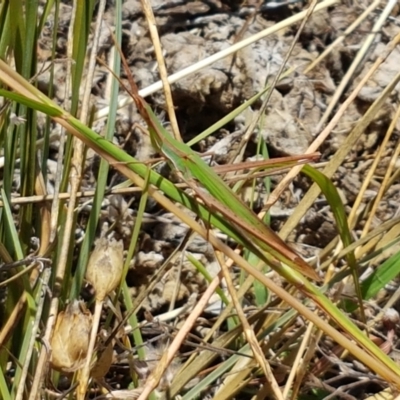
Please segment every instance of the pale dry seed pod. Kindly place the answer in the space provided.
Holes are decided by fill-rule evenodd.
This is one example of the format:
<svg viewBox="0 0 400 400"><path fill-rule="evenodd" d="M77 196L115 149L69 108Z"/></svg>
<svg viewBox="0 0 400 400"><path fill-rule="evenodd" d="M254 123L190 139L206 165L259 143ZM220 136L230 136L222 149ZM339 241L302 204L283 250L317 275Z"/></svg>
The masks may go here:
<svg viewBox="0 0 400 400"><path fill-rule="evenodd" d="M84 364L87 353L92 323L92 314L86 308L84 303L75 300L67 306L65 311L58 313L55 329L51 341L51 348L52 350L50 363L53 368L63 372L74 372L80 368Z"/></svg>
<svg viewBox="0 0 400 400"><path fill-rule="evenodd" d="M108 294L117 287L121 279L123 267L123 243L114 239L107 239L106 237L102 237L97 242L94 250L90 256L86 272L86 279L93 287L96 293L95 297L97 301L103 301Z"/></svg>

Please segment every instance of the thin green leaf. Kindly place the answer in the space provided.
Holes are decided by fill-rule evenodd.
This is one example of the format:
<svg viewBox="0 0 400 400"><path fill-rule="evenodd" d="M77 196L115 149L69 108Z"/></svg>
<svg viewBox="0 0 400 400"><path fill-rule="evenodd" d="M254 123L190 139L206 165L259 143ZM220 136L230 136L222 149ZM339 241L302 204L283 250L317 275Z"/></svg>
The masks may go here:
<svg viewBox="0 0 400 400"><path fill-rule="evenodd" d="M209 273L204 265L197 259L192 255L188 252L187 257L187 258L192 264L208 282L211 282L213 279ZM225 305L229 304L229 300L226 296L222 289L219 286L216 290L216 293L220 296L221 300Z"/></svg>
<svg viewBox="0 0 400 400"><path fill-rule="evenodd" d="M4 373L3 369L1 367L0 372L0 393L1 395L3 400L12 400L12 398L10 392L9 393L7 382Z"/></svg>
<svg viewBox="0 0 400 400"><path fill-rule="evenodd" d="M353 241L347 221L345 209L338 192L331 180L322 173L309 165L305 165L302 169L302 172L308 176L318 185L325 196L331 208L335 218L338 231L344 247L350 246ZM363 322L366 323L366 320L363 305L363 299L359 279L358 268L354 251L350 251L346 256L347 261L353 276L353 280Z"/></svg>
<svg viewBox="0 0 400 400"><path fill-rule="evenodd" d="M365 300L368 300L374 297L383 287L389 283L394 279L400 274L400 251L392 256L382 264L366 279L361 283L361 289L362 295Z"/></svg>
<svg viewBox="0 0 400 400"><path fill-rule="evenodd" d="M0 88L0 95L11 100L24 105L32 109L42 112L51 117L60 117L64 114L60 108L53 106L48 105L50 104L43 104L43 102L38 101L27 98L27 97L14 92L11 92Z"/></svg>

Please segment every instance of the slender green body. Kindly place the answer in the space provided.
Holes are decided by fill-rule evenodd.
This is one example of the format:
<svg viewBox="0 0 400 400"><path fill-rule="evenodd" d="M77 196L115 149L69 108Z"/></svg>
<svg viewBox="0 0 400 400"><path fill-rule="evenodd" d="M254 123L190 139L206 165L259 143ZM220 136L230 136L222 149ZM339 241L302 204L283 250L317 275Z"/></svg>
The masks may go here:
<svg viewBox="0 0 400 400"><path fill-rule="evenodd" d="M153 146L166 157L180 175L204 202L235 222L239 231L245 231L254 240L258 247L310 278L318 280L318 276L315 271L268 227L257 216L231 189L215 171L198 155L187 145L175 139L159 122L150 107L141 99L146 112L151 122L147 120ZM199 184L204 187L210 195L200 189Z"/></svg>

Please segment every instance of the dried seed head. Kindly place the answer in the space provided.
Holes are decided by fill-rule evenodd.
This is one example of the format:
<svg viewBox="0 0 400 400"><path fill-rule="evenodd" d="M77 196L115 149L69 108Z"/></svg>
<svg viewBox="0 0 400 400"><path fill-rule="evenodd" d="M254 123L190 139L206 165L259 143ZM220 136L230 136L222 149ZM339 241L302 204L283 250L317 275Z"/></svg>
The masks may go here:
<svg viewBox="0 0 400 400"><path fill-rule="evenodd" d="M87 353L92 322L92 314L86 308L84 303L75 300L68 305L65 311L59 313L57 319L55 329L51 341L51 347L52 351L51 358L51 366L55 369L65 372L73 372L81 368L85 361Z"/></svg>
<svg viewBox="0 0 400 400"><path fill-rule="evenodd" d="M120 282L123 268L123 245L122 241L117 241L113 239L108 239L105 236L97 241L96 246L89 259L86 274L86 279L93 287L96 293L96 301L102 301L113 290L115 289Z"/></svg>

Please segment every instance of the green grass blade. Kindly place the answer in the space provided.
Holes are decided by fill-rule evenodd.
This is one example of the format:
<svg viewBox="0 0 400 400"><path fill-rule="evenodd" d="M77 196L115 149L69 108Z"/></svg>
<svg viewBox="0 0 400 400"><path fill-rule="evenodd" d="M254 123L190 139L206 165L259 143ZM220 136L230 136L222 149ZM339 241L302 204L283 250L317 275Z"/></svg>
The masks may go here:
<svg viewBox="0 0 400 400"><path fill-rule="evenodd" d="M22 74L25 78L30 79L36 72L36 57L37 53L36 48L36 42L38 35L38 30L37 32L38 24L37 22L38 18L38 12L39 4L38 0L30 0L23 5L25 9L23 14L25 17L24 25L25 37L23 38L24 42L24 49Z"/></svg>
<svg viewBox="0 0 400 400"><path fill-rule="evenodd" d="M28 107L35 110L42 112L51 117L61 117L63 114L62 110L54 105L46 104L42 102L28 98L27 97L4 89L0 89L0 95L18 103L23 104Z"/></svg>
<svg viewBox="0 0 400 400"><path fill-rule="evenodd" d="M145 187L141 197L138 209L137 216L134 227L127 256L124 265L121 282L122 282L117 292L116 300L118 299L121 293L128 313L133 309L134 305L132 299L131 293L126 282L126 278L136 248L139 241L139 237L141 229L143 216L146 206L148 198L148 194L149 174L146 176ZM136 313L132 313L128 320L132 328L133 343L138 347L138 356L140 360L145 361L146 359L146 352L143 346L144 343L141 332L139 328L139 322ZM150 400L155 400L156 398L153 392L150 396ZM133 375L135 371L131 371L131 375Z"/></svg>
<svg viewBox="0 0 400 400"><path fill-rule="evenodd" d="M263 285L256 279L253 284L255 301L258 306L262 307L269 302L270 294L267 288ZM265 142L260 135L257 146L257 154L261 154L264 159L269 159L268 149ZM247 259L251 265L256 266L259 262L263 262L257 256L251 253ZM263 179L266 192L269 196L271 182L269 177L266 177ZM263 221L266 225L270 226L270 215L269 211L264 215ZM265 265L261 270L262 272L266 272L267 266ZM259 124L263 124L264 120L263 115ZM256 180L252 183L255 191Z"/></svg>
<svg viewBox="0 0 400 400"><path fill-rule="evenodd" d="M5 400L12 400L12 398L10 392L9 392L7 383L6 379L4 375L5 371L1 367L0 374L0 394L2 399Z"/></svg>
<svg viewBox="0 0 400 400"><path fill-rule="evenodd" d="M4 218L3 222L7 228L6 235L6 239L5 243L6 247L11 254L15 260L22 260L24 257L24 253L22 248L20 244L18 233L15 226L14 220L9 202L5 191L1 188L1 198L3 202L4 206L3 208L4 212Z"/></svg>
<svg viewBox="0 0 400 400"><path fill-rule="evenodd" d="M338 231L344 247L350 246L353 241L347 221L347 218L344 206L337 190L329 178L327 178L324 174L308 165L306 165L302 168L302 172L311 178L318 185L325 196L331 208L335 218ZM350 251L346 256L347 261L353 276L353 280L358 301L364 324L366 322L363 305L363 299L359 279L358 268L354 251Z"/></svg>
<svg viewBox="0 0 400 400"><path fill-rule="evenodd" d="M54 62L57 56L56 52L57 46L57 36L59 28L59 24L60 0L55 1L54 18L54 24L52 36L52 43L50 75L48 90L48 97L53 99L54 93ZM47 171L48 173L47 163L49 156L50 146L51 124L51 118L46 114L46 121L43 134L43 148L40 153L42 157L41 162L41 169L46 185L48 184L47 177ZM43 28L51 10L54 4L54 0L49 0L46 4L41 18L39 24L39 32L42 32Z"/></svg>
<svg viewBox="0 0 400 400"><path fill-rule="evenodd" d="M74 61L72 65L72 87L71 108L70 113L75 116L78 110L81 82L84 67L86 60L86 54L88 39L91 27L95 1L94 0L76 1L76 10L75 21L73 29L73 46L72 57Z"/></svg>
<svg viewBox="0 0 400 400"><path fill-rule="evenodd" d="M392 256L378 267L372 274L361 283L361 289L363 297L366 300L373 298L382 288L398 276L400 272L400 251Z"/></svg>
<svg viewBox="0 0 400 400"><path fill-rule="evenodd" d="M0 5L0 58L5 59L6 57L6 52L10 50L11 46L10 45L12 41L13 36L13 32L11 28L10 13L10 9L6 2L1 2Z"/></svg>
<svg viewBox="0 0 400 400"><path fill-rule="evenodd" d="M10 52L13 51L14 52L16 68L17 71L22 72L23 66L23 56L25 53L24 39L26 38L25 26L23 18L24 14L24 5L22 0L17 0L9 2L10 32L11 32L9 44L10 46Z"/></svg>

